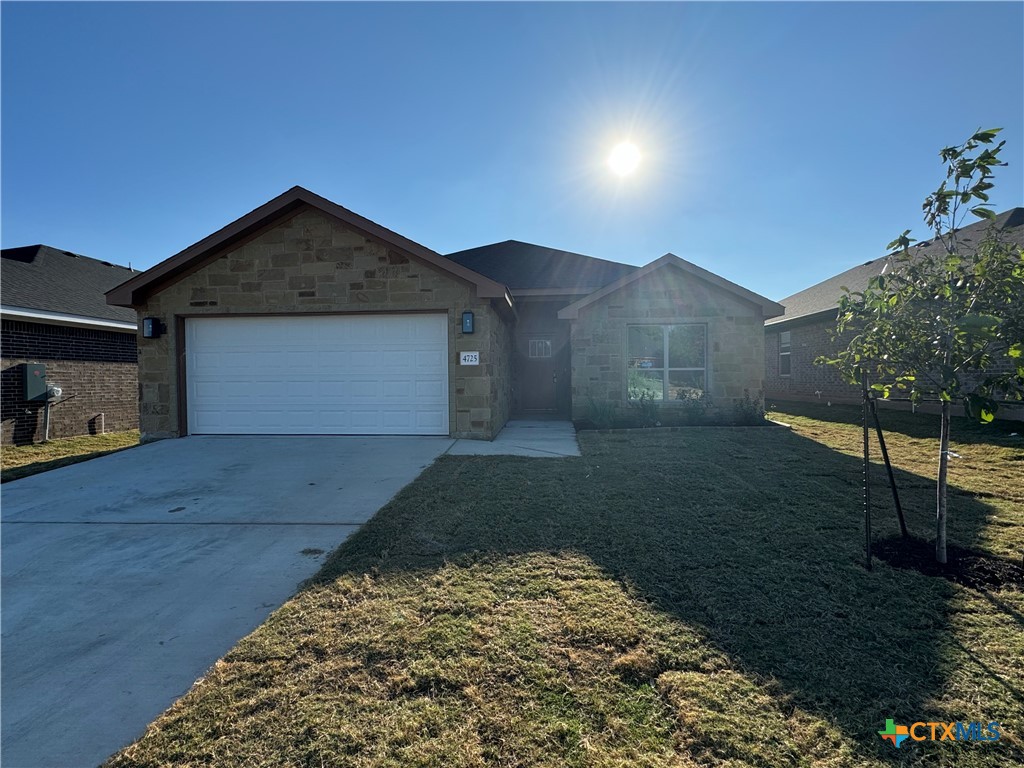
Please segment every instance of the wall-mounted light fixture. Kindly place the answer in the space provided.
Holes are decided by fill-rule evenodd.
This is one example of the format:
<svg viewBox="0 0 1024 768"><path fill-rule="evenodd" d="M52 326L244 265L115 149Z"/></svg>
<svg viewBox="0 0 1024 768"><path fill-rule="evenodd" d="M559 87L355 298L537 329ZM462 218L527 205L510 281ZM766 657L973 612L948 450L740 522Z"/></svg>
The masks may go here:
<svg viewBox="0 0 1024 768"><path fill-rule="evenodd" d="M462 313L462 333L466 334L470 334L474 333L474 315L472 311L466 311Z"/></svg>
<svg viewBox="0 0 1024 768"><path fill-rule="evenodd" d="M166 326L159 318L153 317L148 317L143 319L143 338L152 339L159 338L166 330Z"/></svg>

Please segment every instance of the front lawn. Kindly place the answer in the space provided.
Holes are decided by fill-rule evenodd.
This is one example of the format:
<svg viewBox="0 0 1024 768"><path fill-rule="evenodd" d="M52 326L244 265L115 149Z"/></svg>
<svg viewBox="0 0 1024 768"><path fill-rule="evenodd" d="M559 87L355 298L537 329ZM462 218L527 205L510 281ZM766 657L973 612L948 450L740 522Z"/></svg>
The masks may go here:
<svg viewBox="0 0 1024 768"><path fill-rule="evenodd" d="M51 440L45 443L33 444L21 446L4 446L0 451L0 463L2 467L0 474L0 482L6 482L71 464L87 460L138 445L139 441L139 430L116 432L99 435L89 435Z"/></svg>
<svg viewBox="0 0 1024 768"><path fill-rule="evenodd" d="M199 765L394 766L850 766L924 763L963 766L1004 766L1024 759L1024 595L1015 587L982 591L876 562L872 573L862 568L859 432L840 409L774 414L795 428L709 428L678 432L582 433L583 458L442 457L334 554L318 578L227 655L135 744L110 759L111 766ZM995 555L1020 558L1024 537L1024 446L1007 428L979 434L956 424L952 477L950 541ZM923 440L924 426L895 413L889 438L913 531L930 536L935 440ZM1004 740L994 743L907 742L898 750L877 735L889 718L908 725L916 721L1001 721ZM879 470L875 531L881 538L897 531Z"/></svg>

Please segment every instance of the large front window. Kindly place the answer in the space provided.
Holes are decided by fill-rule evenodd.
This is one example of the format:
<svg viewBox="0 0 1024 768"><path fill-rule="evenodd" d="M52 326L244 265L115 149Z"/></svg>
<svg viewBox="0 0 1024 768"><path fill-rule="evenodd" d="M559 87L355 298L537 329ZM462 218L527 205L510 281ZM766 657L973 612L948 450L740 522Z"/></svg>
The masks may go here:
<svg viewBox="0 0 1024 768"><path fill-rule="evenodd" d="M628 327L627 351L628 369L628 397L634 400L643 397L659 401L679 400L699 396L706 388L707 358L706 326L702 324L679 325L634 325Z"/></svg>

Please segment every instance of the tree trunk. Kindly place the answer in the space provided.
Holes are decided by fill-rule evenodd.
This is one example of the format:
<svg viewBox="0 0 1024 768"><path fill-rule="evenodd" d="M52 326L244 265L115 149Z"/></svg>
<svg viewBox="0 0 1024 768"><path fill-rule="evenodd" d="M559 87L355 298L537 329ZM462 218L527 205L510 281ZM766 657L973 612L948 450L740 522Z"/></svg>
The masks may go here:
<svg viewBox="0 0 1024 768"><path fill-rule="evenodd" d="M939 563L946 564L947 560L946 541L947 493L947 482L950 418L950 403L943 400L941 407L940 440L940 451L937 483L936 550L936 558Z"/></svg>

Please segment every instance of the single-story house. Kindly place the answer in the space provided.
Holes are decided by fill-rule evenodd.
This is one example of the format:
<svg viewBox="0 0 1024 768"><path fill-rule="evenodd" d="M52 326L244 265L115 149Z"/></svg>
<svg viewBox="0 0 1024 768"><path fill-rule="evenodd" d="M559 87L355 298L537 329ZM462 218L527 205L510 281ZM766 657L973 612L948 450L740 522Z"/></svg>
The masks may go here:
<svg viewBox="0 0 1024 768"><path fill-rule="evenodd" d="M831 338L836 325L838 304L845 287L854 292L863 291L871 279L879 275L888 261L886 255L855 267L779 301L786 311L780 316L768 319L765 324L765 397L770 400L819 401L837 403L861 402L861 394L858 387L846 383L834 366L814 364L818 357L833 354L839 346ZM1018 207L1001 213L993 221L981 220L961 229L958 236L966 255L972 253L972 243L979 241L990 227L996 227L1007 242L1024 246L1024 208ZM919 243L910 249L911 254L922 258L944 252L941 242L932 240Z"/></svg>
<svg viewBox="0 0 1024 768"><path fill-rule="evenodd" d="M685 394L704 391L723 405L763 386L763 320L782 312L781 306L669 253L642 268L512 241L443 256L301 187L295 187L167 260L130 279L106 294L110 304L137 310L140 324L140 422L144 440L198 434L425 434L492 439L513 414L585 415L589 397L625 406L636 386L667 407Z"/></svg>
<svg viewBox="0 0 1024 768"><path fill-rule="evenodd" d="M45 389L26 392L26 384L44 383L61 388L60 397L50 398L50 437L66 437L101 432L134 429L138 424L136 312L107 304L104 293L137 273L127 268L44 245L3 249L0 300L2 390L0 396L3 444L27 444L44 439Z"/></svg>

